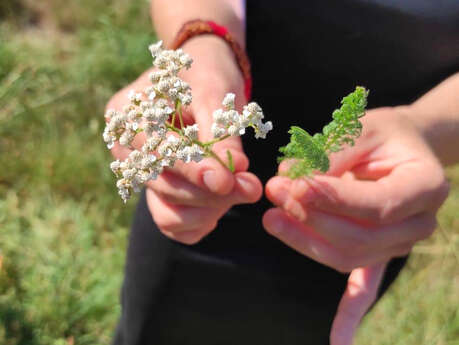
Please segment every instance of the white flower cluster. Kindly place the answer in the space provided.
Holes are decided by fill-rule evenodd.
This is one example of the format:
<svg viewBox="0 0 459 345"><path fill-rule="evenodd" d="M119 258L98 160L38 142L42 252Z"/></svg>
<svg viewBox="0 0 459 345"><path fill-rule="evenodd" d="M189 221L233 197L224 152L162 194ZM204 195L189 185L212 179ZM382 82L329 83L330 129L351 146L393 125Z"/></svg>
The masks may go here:
<svg viewBox="0 0 459 345"><path fill-rule="evenodd" d="M265 123L262 122L264 115L260 106L254 102L244 106L242 114L235 110L235 95L229 92L225 97L222 103L224 109L218 109L213 114L214 123L212 125L211 130L214 138L220 138L224 136L239 136L244 135L247 127L252 127L255 131L255 138L266 138L266 134L273 128L271 120Z"/></svg>
<svg viewBox="0 0 459 345"><path fill-rule="evenodd" d="M166 139L159 137L151 137L147 139L141 150L133 150L129 155L127 159L122 162L118 160L111 163L110 167L114 173L119 178L116 184L120 195L125 203L130 197L132 189L135 192L139 192L142 185L148 181L156 179L158 175L162 173L164 167L172 167L178 159L188 163L192 161L198 162L202 160L204 152L198 145L189 143L185 138L179 138L171 133Z"/></svg>
<svg viewBox="0 0 459 345"><path fill-rule="evenodd" d="M162 172L165 167L173 167L176 161L180 160L186 163L193 162L200 162L205 156L209 156L211 145L198 141L198 124L190 125L180 129L174 127L174 123L168 123L169 118L181 117L181 105L190 105L192 100L191 90L188 84L177 76L180 70L190 68L193 60L180 49L176 51L162 49L162 41L149 46L153 59L153 65L157 68L148 76L152 84L140 92L130 91L128 95L129 103L120 111L109 109L105 115L108 122L103 133L103 137L109 149L113 148L116 142L132 150L128 157L122 162L118 160L111 163L110 167L118 178L117 185L120 195L124 202L130 198L132 191L138 192L143 184L150 180L156 179ZM243 135L246 127L251 126L256 130L256 137L265 137L267 132L273 128L271 122L262 123L263 115L261 108L254 102L244 107L242 116L234 108L234 94L227 94L223 101L225 110L219 110L214 113L215 122L212 130L216 139L225 135ZM147 137L140 150L134 149L132 145L135 135L143 131Z"/></svg>
<svg viewBox="0 0 459 345"><path fill-rule="evenodd" d="M149 48L153 58L153 65L158 69L151 73L150 72L149 78L153 85L148 91L149 99L153 99L159 95L170 98L175 103L178 101L185 105L191 104L192 100L191 89L189 85L178 77L177 76L178 72L184 68L189 69L193 61L190 56L185 53L181 49L175 50L162 50L162 40L157 43L150 45Z"/></svg>

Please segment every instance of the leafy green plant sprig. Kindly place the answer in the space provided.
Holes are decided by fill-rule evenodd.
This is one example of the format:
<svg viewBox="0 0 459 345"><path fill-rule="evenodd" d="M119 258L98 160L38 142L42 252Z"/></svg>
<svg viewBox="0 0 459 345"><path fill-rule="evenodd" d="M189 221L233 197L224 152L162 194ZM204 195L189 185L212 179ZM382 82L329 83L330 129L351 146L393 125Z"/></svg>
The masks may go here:
<svg viewBox="0 0 459 345"><path fill-rule="evenodd" d="M332 114L333 120L323 128L322 133L318 133L312 136L303 129L297 126L292 126L288 132L291 136L290 141L287 145L278 150L284 155L278 158L279 163L286 159L294 159L295 161L290 167L286 175L293 179L311 175L314 171L327 172L330 164L328 156L332 153L342 150L345 145L354 146L354 140L360 136L362 129L362 125L359 119L365 115L365 111L367 104L367 97L369 92L363 87L356 87L355 91L342 99L340 109L336 109Z"/></svg>

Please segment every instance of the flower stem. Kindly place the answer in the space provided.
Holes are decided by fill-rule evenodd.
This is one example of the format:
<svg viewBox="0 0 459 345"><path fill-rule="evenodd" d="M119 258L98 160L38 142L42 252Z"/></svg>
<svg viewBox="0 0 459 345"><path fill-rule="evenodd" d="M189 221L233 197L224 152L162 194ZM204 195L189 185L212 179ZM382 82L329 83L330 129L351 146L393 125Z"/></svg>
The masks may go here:
<svg viewBox="0 0 459 345"><path fill-rule="evenodd" d="M178 113L180 125L181 129L183 130L185 126L184 125L182 113L182 108L181 103L182 102L178 101L176 103L176 112Z"/></svg>
<svg viewBox="0 0 459 345"><path fill-rule="evenodd" d="M211 157L215 159L223 166L230 170L231 170L229 166L222 160L220 158L214 151L207 147L205 149L206 154L207 154Z"/></svg>
<svg viewBox="0 0 459 345"><path fill-rule="evenodd" d="M231 136L228 134L225 135L219 138L217 138L208 142L202 143L200 143L204 146L211 146L216 143L222 141L226 139Z"/></svg>

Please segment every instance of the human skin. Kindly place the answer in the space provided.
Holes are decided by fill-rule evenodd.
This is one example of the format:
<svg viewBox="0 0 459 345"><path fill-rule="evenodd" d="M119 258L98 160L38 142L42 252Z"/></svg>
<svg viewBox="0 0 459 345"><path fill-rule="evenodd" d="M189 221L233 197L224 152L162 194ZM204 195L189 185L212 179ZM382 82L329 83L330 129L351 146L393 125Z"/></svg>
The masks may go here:
<svg viewBox="0 0 459 345"><path fill-rule="evenodd" d="M299 252L341 272L350 272L350 278L334 321L331 336L331 345L351 345L356 328L362 317L374 301L386 264L390 259L408 254L415 243L430 236L436 227L436 212L446 198L449 190L442 164L459 163L459 154L456 149L459 144L459 74L455 74L411 105L369 110L362 120L363 132L355 145L331 156L331 168L327 174L293 180L281 176L273 177L266 185L266 194L276 207L267 211L263 218L263 225L269 233ZM281 172L289 167L287 162L278 168Z"/></svg>
<svg viewBox="0 0 459 345"><path fill-rule="evenodd" d="M431 127L451 129L451 123L459 123L450 108L440 111L436 105L438 100L450 100L448 94L458 86L446 86L447 91L431 93L411 106L371 110L364 119L364 133L354 147L332 156L332 169L328 175L309 180L292 181L276 176L266 185L266 194L278 207L267 212L263 222L267 231L303 254L341 271L351 271L349 281L336 315L331 335L331 345L349 345L362 316L374 300L387 259L407 253L416 240L427 237L435 228L434 213L446 196L447 190L442 168L436 156L443 161L456 161L445 152L440 140L446 138L444 134L430 131ZM226 160L226 150L231 149L237 173L232 174L213 159L206 159L199 163L183 164L179 162L156 180L148 183L147 202L153 218L163 234L177 241L188 244L196 243L214 229L220 217L234 204L256 202L262 194L262 186L257 177L247 172L249 161L243 152L240 138L229 138L213 147L221 158ZM182 48L194 58L193 67L180 76L193 87L193 103L185 114L187 123L199 123L201 141L210 139L211 113L217 109L227 91L235 93L239 108L244 102L243 81L232 52L222 39L211 36L200 36L187 41ZM211 19L228 29L244 47L244 17L240 0L152 0L152 16L157 33L168 45L184 22L194 19ZM131 84L119 92L109 101L107 108L119 109L125 104L129 89L140 90L149 84L147 71ZM311 195L310 182L326 185L326 193ZM112 151L116 158L124 159L130 151L117 144ZM310 198L330 203L325 210L312 210ZM140 147L145 138L141 133L134 141L134 147ZM418 184L412 176L420 171L424 182ZM386 198L391 190L398 193L392 196L393 203L389 205ZM292 184L299 184L303 188L290 193ZM372 197L370 204L362 202L362 195ZM286 231L278 233L280 223L287 224ZM420 109L426 110L420 121L416 121ZM359 260L355 259L356 250L348 251L350 247L358 247ZM330 261L339 251L342 261ZM396 242L401 232L405 232L403 243ZM341 192L338 199L326 198L335 195L331 191ZM447 138L458 141L459 135L451 134ZM368 184L375 185L370 194L367 189ZM417 205L418 216L413 213L413 204ZM392 131L383 130L390 122ZM432 123L433 117L445 120ZM411 227L407 232L403 226L409 223ZM381 180L388 180L380 190ZM376 247L377 256L369 249ZM338 244L339 250L327 242ZM437 202L423 203L431 198ZM294 236L293 242L286 234ZM414 197L420 198L416 204ZM405 187L404 180L410 184ZM340 231L335 231L337 224Z"/></svg>

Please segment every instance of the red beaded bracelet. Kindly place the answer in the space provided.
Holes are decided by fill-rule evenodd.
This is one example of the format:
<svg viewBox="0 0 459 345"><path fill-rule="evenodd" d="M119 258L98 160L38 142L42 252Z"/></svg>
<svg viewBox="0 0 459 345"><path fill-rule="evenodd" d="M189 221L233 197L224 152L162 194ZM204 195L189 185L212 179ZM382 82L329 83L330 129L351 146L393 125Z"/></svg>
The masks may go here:
<svg viewBox="0 0 459 345"><path fill-rule="evenodd" d="M199 20L193 20L185 23L179 31L171 45L171 49L177 49L185 43L189 39L196 36L206 34L212 34L222 38L229 44L235 56L235 58L244 78L244 90L247 100L251 99L252 83L251 70L249 58L245 52L225 27L219 25L212 21L206 21L197 19Z"/></svg>

